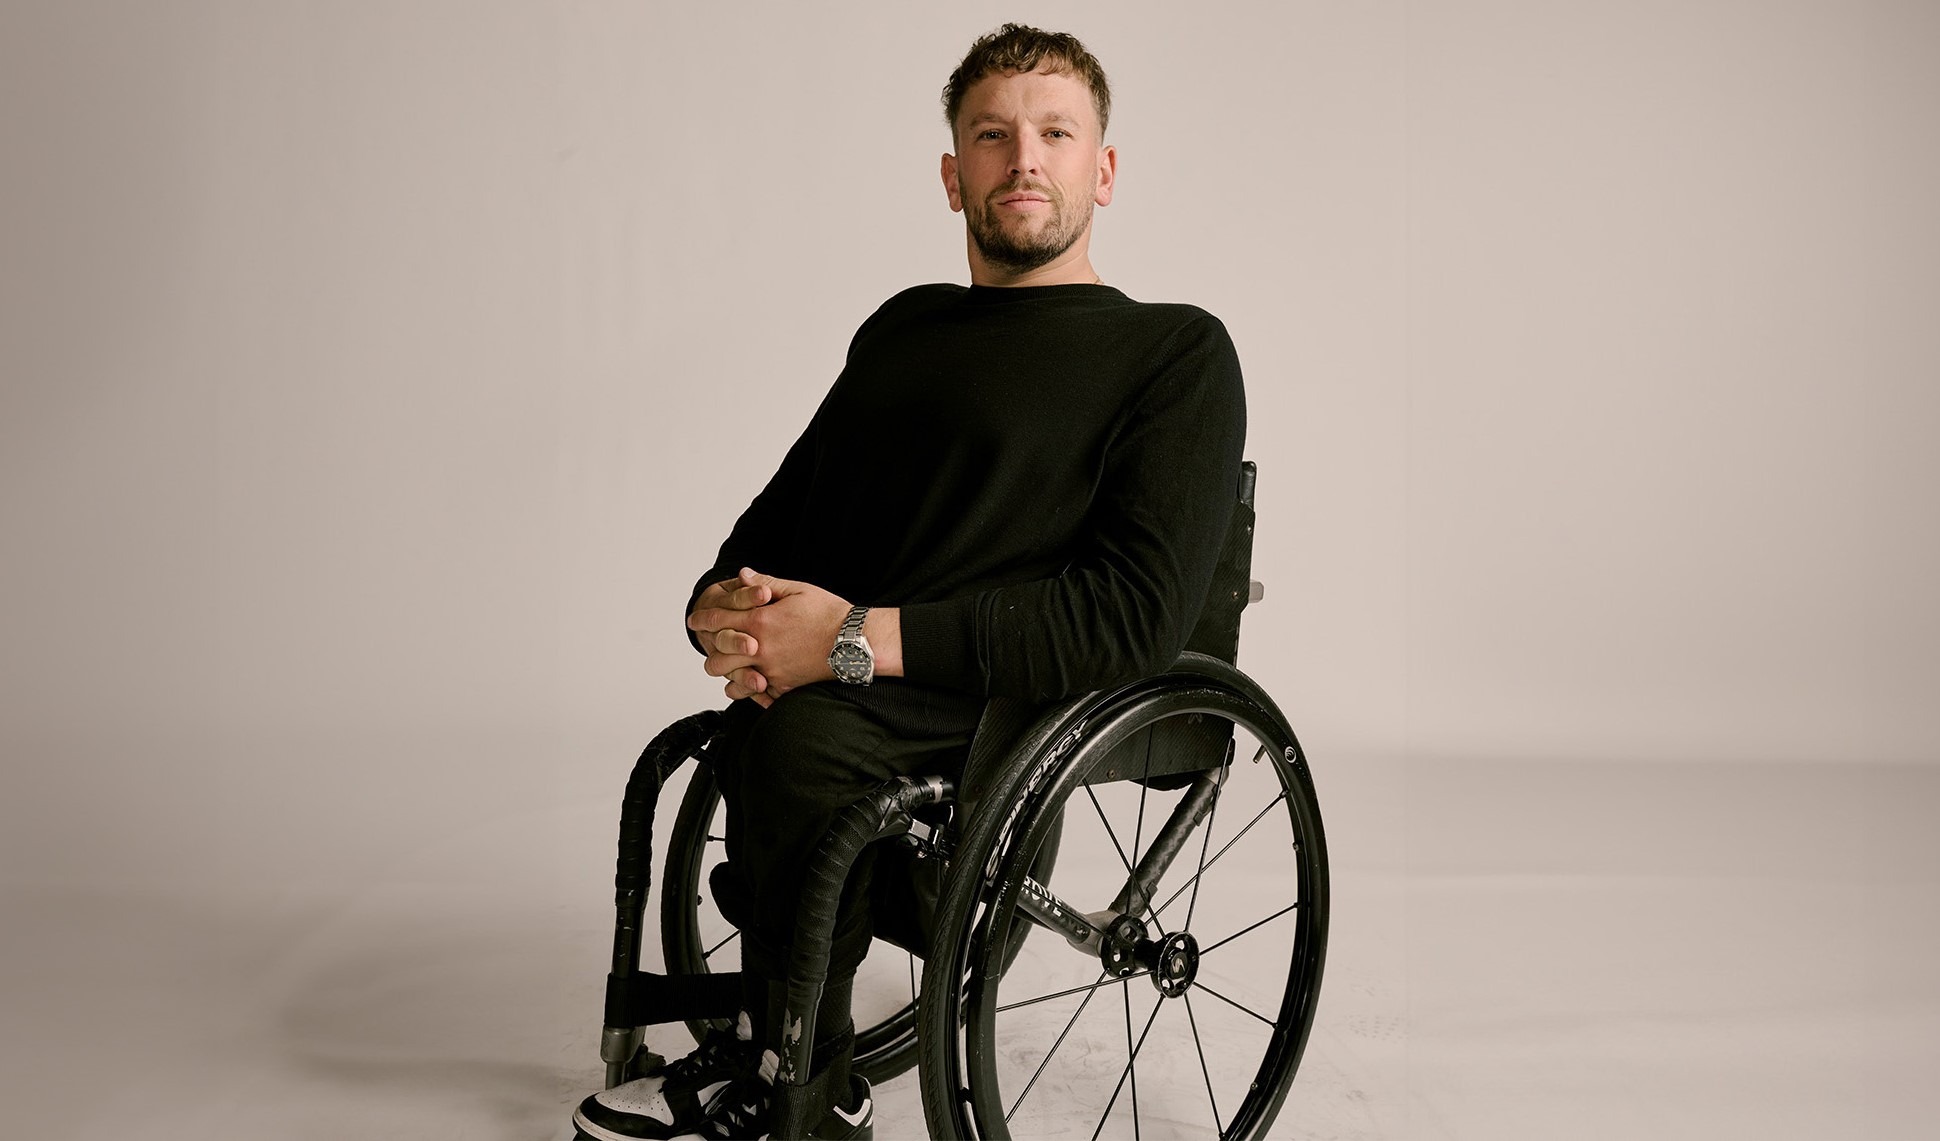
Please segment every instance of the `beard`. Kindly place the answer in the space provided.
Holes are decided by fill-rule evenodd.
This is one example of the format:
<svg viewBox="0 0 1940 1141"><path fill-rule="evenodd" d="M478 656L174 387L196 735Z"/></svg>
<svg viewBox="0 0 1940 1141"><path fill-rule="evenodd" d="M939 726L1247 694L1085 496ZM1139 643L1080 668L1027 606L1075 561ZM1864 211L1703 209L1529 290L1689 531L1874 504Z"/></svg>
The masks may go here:
<svg viewBox="0 0 1940 1141"><path fill-rule="evenodd" d="M1066 252L1087 231L1091 216L1091 204L1088 199L1079 210L1067 210L1065 198L1053 188L1032 185L1006 187L991 195L976 207L966 206L966 222L972 240L985 262L1013 273L1027 272L1048 264ZM1050 200L1051 216L1035 229L1006 227L1000 219L993 201L1020 188L1045 194Z"/></svg>

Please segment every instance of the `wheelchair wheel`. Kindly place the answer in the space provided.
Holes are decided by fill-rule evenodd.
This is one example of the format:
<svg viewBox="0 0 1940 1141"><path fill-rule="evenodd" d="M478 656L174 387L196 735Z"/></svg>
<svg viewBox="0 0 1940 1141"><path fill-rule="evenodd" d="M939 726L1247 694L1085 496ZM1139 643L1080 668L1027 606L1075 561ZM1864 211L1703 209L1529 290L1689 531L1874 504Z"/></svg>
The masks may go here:
<svg viewBox="0 0 1940 1141"><path fill-rule="evenodd" d="M706 875L724 860L725 808L710 765L696 763L670 835L661 886L661 933L668 974L700 974L715 969L739 970L738 933L712 903ZM913 956L878 939L856 976L853 1007L857 1033L853 1069L874 1084L904 1073L917 1063L916 1017L919 965ZM709 1026L705 1021L687 1024L697 1042Z"/></svg>
<svg viewBox="0 0 1940 1141"><path fill-rule="evenodd" d="M1082 1136L1265 1136L1288 1093L1312 1024L1324 961L1329 886L1324 836L1304 756L1283 716L1259 688L1228 665L1191 656L1166 675L1066 704L1028 736L952 858L921 998L923 1099L930 1132L937 1137ZM1225 762L1185 790L1126 766L1130 744L1233 726ZM1134 921L1087 951L1026 913L1104 915L1121 906ZM1037 883L1023 871L1061 824L1062 848L1049 882ZM1007 967L1004 954L1021 924L1031 928L1022 954ZM1149 894L1126 896L1136 868L1145 872Z"/></svg>

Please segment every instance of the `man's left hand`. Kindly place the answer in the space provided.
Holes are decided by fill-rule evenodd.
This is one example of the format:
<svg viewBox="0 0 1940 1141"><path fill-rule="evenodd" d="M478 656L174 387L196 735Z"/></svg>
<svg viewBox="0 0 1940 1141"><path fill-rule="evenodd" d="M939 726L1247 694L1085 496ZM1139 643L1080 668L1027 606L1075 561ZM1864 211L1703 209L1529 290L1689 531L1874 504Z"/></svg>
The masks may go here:
<svg viewBox="0 0 1940 1141"><path fill-rule="evenodd" d="M781 579L744 570L739 579L748 586L767 586L773 601L751 609L708 607L698 608L688 617L688 628L704 635L702 644L715 644L703 667L710 676L730 678L725 691L730 698L750 697L764 707L795 687L834 679L826 660L852 604L831 592L808 583ZM749 690L734 679L755 677L766 683L760 690ZM741 636L719 637L723 631L737 631Z"/></svg>

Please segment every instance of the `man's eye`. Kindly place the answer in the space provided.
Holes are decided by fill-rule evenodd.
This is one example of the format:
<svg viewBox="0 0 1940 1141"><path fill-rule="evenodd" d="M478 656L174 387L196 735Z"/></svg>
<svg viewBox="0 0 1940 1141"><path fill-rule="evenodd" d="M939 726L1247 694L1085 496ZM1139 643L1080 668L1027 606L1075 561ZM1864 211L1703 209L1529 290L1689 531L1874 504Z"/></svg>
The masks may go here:
<svg viewBox="0 0 1940 1141"><path fill-rule="evenodd" d="M1061 129L1053 129L1047 132L1047 135L1058 138L1066 138L1070 137L1068 132Z"/></svg>
<svg viewBox="0 0 1940 1141"><path fill-rule="evenodd" d="M997 139L1002 137L1002 132L996 129L988 129L980 133L979 137L983 139Z"/></svg>

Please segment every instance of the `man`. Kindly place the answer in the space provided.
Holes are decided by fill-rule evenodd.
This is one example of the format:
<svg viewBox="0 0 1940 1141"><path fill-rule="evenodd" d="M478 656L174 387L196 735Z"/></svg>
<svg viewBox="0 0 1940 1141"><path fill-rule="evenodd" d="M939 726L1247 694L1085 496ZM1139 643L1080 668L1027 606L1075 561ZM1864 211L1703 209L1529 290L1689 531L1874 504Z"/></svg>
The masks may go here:
<svg viewBox="0 0 1940 1141"><path fill-rule="evenodd" d="M954 148L940 169L951 210L964 214L971 286L917 286L890 299L856 331L843 372L772 479L741 516L690 600L687 628L733 704L711 755L728 806L728 886L743 917L744 1008L737 1034L719 1034L660 1073L586 1099L574 1119L585 1138L760 1136L768 1132L782 986L804 866L835 813L892 776L959 772L985 699L1001 694L1045 701L1158 672L1178 655L1202 606L1230 514L1245 425L1238 359L1220 322L1193 306L1142 304L1103 284L1088 256L1093 208L1111 203L1118 156L1104 141L1111 100L1103 69L1074 37L1009 24L976 43L943 92ZM847 885L816 1029L811 1082L826 1094L816 1138L873 1136L867 1084L851 1073L850 982L871 941L866 857Z"/></svg>

